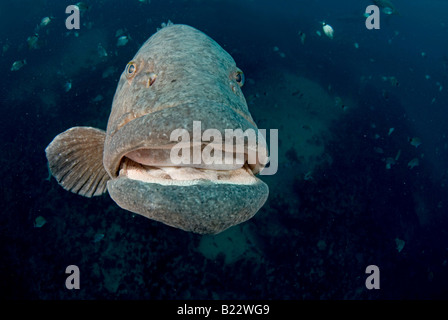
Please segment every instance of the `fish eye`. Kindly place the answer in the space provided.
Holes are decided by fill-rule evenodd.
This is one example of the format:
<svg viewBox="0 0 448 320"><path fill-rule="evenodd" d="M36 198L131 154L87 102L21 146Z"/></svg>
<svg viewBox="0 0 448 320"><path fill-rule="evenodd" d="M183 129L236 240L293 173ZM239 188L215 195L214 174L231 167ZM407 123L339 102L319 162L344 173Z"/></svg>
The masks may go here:
<svg viewBox="0 0 448 320"><path fill-rule="evenodd" d="M235 74L235 79L239 86L242 87L244 84L245 79L243 71L238 68L237 69L237 70Z"/></svg>
<svg viewBox="0 0 448 320"><path fill-rule="evenodd" d="M137 70L136 62L132 61L128 63L125 70L125 74L127 78L127 79L131 79L135 74Z"/></svg>

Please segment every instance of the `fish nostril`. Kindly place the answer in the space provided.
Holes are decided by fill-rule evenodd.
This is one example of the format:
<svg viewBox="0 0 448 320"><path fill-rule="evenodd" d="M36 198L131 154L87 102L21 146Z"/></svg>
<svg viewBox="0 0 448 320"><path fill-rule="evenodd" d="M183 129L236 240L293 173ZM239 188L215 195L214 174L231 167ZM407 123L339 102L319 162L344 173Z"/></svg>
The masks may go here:
<svg viewBox="0 0 448 320"><path fill-rule="evenodd" d="M153 84L155 81L157 77L157 74L150 72L152 73L149 73L147 82L146 87L148 88L153 85Z"/></svg>
<svg viewBox="0 0 448 320"><path fill-rule="evenodd" d="M237 92L237 90L236 86L232 83L230 83L231 88L234 93L236 94Z"/></svg>

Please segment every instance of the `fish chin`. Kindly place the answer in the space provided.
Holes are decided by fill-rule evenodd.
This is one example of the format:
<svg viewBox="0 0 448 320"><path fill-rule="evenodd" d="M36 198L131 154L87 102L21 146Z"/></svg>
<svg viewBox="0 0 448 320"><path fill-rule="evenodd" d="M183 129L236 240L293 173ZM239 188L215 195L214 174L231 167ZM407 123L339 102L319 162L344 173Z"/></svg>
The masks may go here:
<svg viewBox="0 0 448 320"><path fill-rule="evenodd" d="M203 234L217 234L232 226L243 222L253 217L265 202L268 196L268 186L254 175L247 165L235 170L220 170L186 167L159 167L147 166L125 158L120 167L118 178L108 181L108 191L113 200L122 208L149 218L183 230Z"/></svg>

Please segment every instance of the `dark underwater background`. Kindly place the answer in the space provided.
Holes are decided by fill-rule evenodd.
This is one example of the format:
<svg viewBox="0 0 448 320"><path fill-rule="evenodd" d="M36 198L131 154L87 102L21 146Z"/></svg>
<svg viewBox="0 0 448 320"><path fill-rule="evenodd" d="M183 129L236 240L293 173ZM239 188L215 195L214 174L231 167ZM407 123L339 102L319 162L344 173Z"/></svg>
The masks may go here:
<svg viewBox="0 0 448 320"><path fill-rule="evenodd" d="M76 2L53 0L0 1L1 86L0 91L1 125L0 299L28 299L326 299L448 299L448 93L448 3L444 1L394 0L398 13L390 15L381 13L381 29L366 30L364 12L371 1L288 0L154 0L143 2L136 0L83 1L88 8L81 14L81 29L72 32L65 28L65 7ZM144 41L168 20L192 26L206 33L231 54L247 78L243 90L252 115L259 128L279 130L279 167L276 175L260 177L269 185L270 194L266 203L252 219L215 236L205 236L184 232L121 209L106 195L89 199L63 190L49 174L44 150L56 135L73 126L92 126L105 129L119 75ZM65 268L76 264L80 270L80 290L67 290ZM365 285L368 265L377 265L380 271L380 289L368 290ZM116 31L122 28L130 42L117 47ZM322 30L323 20L334 28L334 39L327 37ZM27 62L19 70L11 71L12 63L23 60ZM48 25L36 28L46 16L53 17ZM36 33L39 37L31 46L27 39ZM107 56L99 55L98 44L106 50Z"/></svg>

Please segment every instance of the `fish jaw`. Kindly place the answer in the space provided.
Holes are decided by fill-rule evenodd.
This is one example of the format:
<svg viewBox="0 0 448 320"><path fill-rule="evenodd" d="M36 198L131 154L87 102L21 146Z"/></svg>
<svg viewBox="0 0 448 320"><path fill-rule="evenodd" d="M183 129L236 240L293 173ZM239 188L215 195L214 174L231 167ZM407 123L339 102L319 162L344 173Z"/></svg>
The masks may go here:
<svg viewBox="0 0 448 320"><path fill-rule="evenodd" d="M108 181L107 188L112 199L122 208L179 229L200 234L216 234L253 217L266 201L269 193L267 185L259 179L255 178L249 183L214 183L208 180L198 180L193 183L191 181L184 184L165 184L147 182L131 179L124 175Z"/></svg>
<svg viewBox="0 0 448 320"><path fill-rule="evenodd" d="M185 104L176 108L169 108L140 117L126 124L112 136L108 134L106 138L103 162L112 179L108 181L107 189L111 197L121 208L186 231L204 234L217 234L232 226L243 222L253 217L266 201L269 193L267 185L254 175L265 166L262 158L258 159L261 163L251 164L246 163L243 167L229 170L218 170L214 167L206 168L195 166L175 167L170 162L170 151L174 143L170 138L170 131L180 127L190 133L190 138L194 136L191 119L202 119L203 128L239 128L243 131L250 129L256 131L256 127L230 108L224 106L207 109L208 113L217 112L213 116L203 117L202 110L194 105ZM157 159L147 159L138 164L133 156L141 150L143 156L155 154L162 155ZM257 140L257 150L261 156L268 154L264 141ZM151 179L156 175L162 176L165 172L173 173L173 179ZM129 170L128 164L145 172L145 176L141 177L136 171ZM152 168L148 162L158 160ZM246 144L245 151L250 147Z"/></svg>

